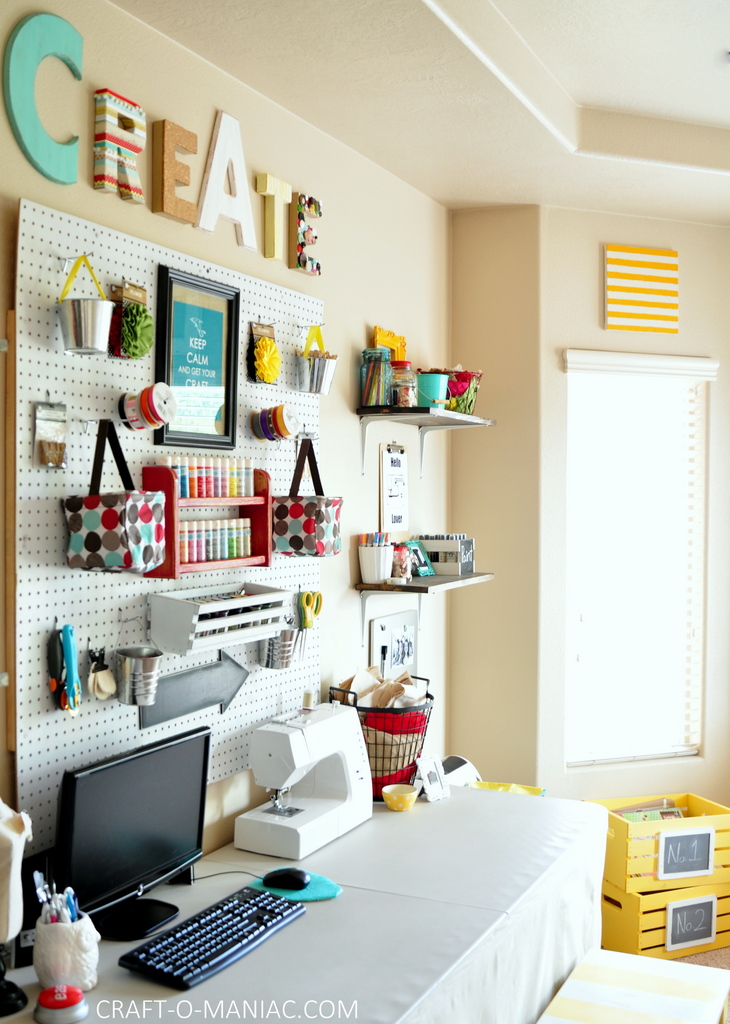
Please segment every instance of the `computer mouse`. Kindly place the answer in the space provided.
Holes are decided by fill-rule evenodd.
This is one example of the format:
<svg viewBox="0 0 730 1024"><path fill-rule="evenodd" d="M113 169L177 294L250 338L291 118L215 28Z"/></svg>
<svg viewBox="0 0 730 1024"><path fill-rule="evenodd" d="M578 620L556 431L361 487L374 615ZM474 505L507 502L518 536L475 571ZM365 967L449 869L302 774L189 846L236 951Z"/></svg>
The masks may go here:
<svg viewBox="0 0 730 1024"><path fill-rule="evenodd" d="M302 869L294 867L285 867L283 868L275 869L265 875L262 880L267 887L292 890L302 890L310 883L310 877L308 873Z"/></svg>

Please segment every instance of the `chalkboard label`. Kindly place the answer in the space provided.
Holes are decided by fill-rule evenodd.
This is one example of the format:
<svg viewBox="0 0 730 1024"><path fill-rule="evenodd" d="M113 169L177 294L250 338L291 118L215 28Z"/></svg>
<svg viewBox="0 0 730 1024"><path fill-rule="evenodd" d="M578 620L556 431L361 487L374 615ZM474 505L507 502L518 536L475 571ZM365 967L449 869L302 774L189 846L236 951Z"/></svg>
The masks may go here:
<svg viewBox="0 0 730 1024"><path fill-rule="evenodd" d="M665 948L669 951L687 947L714 943L716 936L717 904L717 896L713 895L672 902L667 905L667 915Z"/></svg>
<svg viewBox="0 0 730 1024"><path fill-rule="evenodd" d="M689 831L671 831L661 832L659 836L659 849L657 877L661 879L690 877L714 874L714 852L715 828L702 828Z"/></svg>

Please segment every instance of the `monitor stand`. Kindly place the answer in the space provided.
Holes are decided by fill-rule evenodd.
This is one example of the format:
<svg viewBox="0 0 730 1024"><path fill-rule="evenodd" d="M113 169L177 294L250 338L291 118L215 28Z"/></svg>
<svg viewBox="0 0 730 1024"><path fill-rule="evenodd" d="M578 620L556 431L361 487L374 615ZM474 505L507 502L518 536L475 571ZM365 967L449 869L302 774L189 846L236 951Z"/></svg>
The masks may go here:
<svg viewBox="0 0 730 1024"><path fill-rule="evenodd" d="M179 913L179 908L173 904L151 898L133 897L98 914L92 913L92 921L103 938L108 940L127 941L143 939L176 918Z"/></svg>

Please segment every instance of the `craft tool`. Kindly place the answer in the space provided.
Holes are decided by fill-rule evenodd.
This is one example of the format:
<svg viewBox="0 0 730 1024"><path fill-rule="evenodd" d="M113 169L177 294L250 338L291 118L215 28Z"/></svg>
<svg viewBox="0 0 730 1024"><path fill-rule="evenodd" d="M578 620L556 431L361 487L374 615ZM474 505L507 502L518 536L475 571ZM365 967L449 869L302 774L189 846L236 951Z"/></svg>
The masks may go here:
<svg viewBox="0 0 730 1024"><path fill-rule="evenodd" d="M321 592L299 592L297 603L299 615L299 628L295 647L301 639L301 653L303 657L306 650L306 641L307 635L306 631L314 627L315 620L321 612L323 604L323 598Z"/></svg>
<svg viewBox="0 0 730 1024"><path fill-rule="evenodd" d="M66 697L67 709L72 715L76 714L81 702L81 687L78 669L77 649L74 631L72 625L64 625L61 630L61 637L65 667L64 693Z"/></svg>
<svg viewBox="0 0 730 1024"><path fill-rule="evenodd" d="M63 689L63 670L64 666L63 651L59 630L54 629L49 638L47 646L47 656L49 679L49 688L54 697L56 705L60 708Z"/></svg>

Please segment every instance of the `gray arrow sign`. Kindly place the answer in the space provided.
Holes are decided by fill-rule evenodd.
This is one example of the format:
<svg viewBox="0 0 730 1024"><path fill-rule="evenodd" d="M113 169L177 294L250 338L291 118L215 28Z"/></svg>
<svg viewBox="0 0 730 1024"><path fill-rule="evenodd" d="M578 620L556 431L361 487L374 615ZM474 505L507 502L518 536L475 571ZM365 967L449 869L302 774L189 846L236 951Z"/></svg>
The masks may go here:
<svg viewBox="0 0 730 1024"><path fill-rule="evenodd" d="M219 704L221 713L225 712L250 673L233 657L222 651L220 661L159 677L155 704L139 707L139 727L143 729Z"/></svg>

